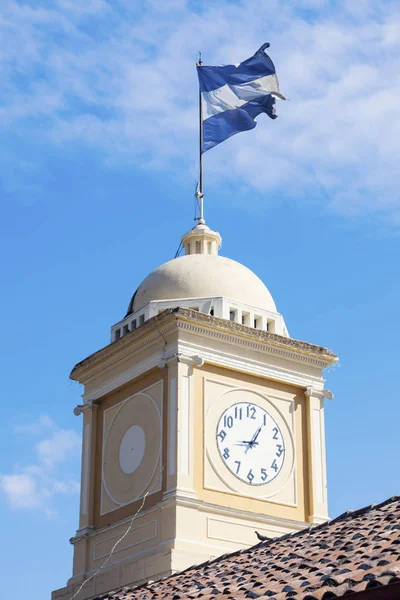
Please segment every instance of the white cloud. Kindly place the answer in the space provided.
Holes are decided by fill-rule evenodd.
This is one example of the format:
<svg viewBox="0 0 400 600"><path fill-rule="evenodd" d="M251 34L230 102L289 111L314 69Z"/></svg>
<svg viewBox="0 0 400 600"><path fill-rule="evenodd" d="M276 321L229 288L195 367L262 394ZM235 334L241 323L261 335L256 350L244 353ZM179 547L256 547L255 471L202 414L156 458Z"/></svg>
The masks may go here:
<svg viewBox="0 0 400 600"><path fill-rule="evenodd" d="M113 3L97 0L82 4L76 0L58 0L51 10L35 2L35 7L11 1L0 7L0 27L5 40L0 51L0 73L3 83L0 128L38 137L46 144L82 143L102 151L106 162L134 162L146 168L169 169L182 178L195 176L197 155L197 84L194 66L200 39L205 63L239 62L255 51L265 40L270 41L282 88L290 100L278 106L279 119L274 122L260 116L257 129L237 136L205 155L206 178L232 185L245 184L258 195L291 195L299 199L312 195L331 209L347 215L375 215L398 226L399 203L396 156L400 149L400 109L398 101L400 89L400 10L395 2L366 0L355 3L305 0L295 6L275 0L256 4L248 0L239 3L205 2L200 10L190 10L185 0L175 0L167 12L163 3L150 1L140 12L132 3L123 0Z"/></svg>
<svg viewBox="0 0 400 600"><path fill-rule="evenodd" d="M36 479L31 475L27 473L0 475L0 485L3 491L6 495L10 503L13 508L41 508L43 500L43 498L39 491Z"/></svg>
<svg viewBox="0 0 400 600"><path fill-rule="evenodd" d="M52 469L59 463L63 462L68 457L80 446L80 439L78 435L74 430L60 429L57 428L52 432L50 437L41 441L36 445L36 449L40 463L44 465L47 469Z"/></svg>
<svg viewBox="0 0 400 600"><path fill-rule="evenodd" d="M16 466L14 473L0 474L0 488L12 509L38 509L43 511L49 516L54 516L57 512L55 506L55 496L59 494L75 494L79 492L79 483L63 469L69 460L78 457L80 448L80 436L73 430L59 428L49 416L44 415L34 422L19 426L15 430L17 434L45 436L34 444L33 452L34 460L33 464L22 466Z"/></svg>
<svg viewBox="0 0 400 600"><path fill-rule="evenodd" d="M56 427L54 421L47 415L41 415L37 420L29 423L18 425L14 429L16 433L23 433L40 434L49 429L52 429Z"/></svg>

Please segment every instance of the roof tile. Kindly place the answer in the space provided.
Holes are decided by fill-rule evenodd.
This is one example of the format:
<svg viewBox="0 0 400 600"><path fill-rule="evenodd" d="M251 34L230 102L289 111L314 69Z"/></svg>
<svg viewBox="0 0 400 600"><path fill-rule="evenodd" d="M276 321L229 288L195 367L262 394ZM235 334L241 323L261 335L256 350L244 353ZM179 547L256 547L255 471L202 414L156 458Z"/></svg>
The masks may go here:
<svg viewBox="0 0 400 600"><path fill-rule="evenodd" d="M307 600L328 600L379 587L400 583L400 497L394 497L380 504L355 511L348 511L330 522L295 533L261 542L250 548L220 557L158 581L133 588L126 587L101 597L105 600L190 600L198 598L202 600L241 600L261 598Z"/></svg>

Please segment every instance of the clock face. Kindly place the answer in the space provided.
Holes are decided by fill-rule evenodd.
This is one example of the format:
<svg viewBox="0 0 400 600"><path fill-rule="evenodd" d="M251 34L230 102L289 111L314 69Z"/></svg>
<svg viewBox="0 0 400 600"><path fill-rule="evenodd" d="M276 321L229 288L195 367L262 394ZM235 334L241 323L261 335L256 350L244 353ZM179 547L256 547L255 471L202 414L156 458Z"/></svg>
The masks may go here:
<svg viewBox="0 0 400 600"><path fill-rule="evenodd" d="M269 483L278 475L282 468L285 456L285 447L282 434L276 422L269 413L257 404L241 402L231 406L222 413L217 425L216 436L217 444L221 458L229 470L240 480L251 485L264 485Z"/></svg>

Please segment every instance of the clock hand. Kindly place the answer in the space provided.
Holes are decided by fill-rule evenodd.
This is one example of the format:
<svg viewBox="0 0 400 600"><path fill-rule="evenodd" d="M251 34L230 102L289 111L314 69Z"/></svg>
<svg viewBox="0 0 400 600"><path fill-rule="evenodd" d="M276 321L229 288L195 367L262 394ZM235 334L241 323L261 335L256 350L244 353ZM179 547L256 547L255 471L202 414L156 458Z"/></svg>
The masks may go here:
<svg viewBox="0 0 400 600"><path fill-rule="evenodd" d="M256 442L256 440L260 432L262 427L260 426L255 433L252 438L247 447L245 451L245 455L249 449L250 448L254 447L253 446L258 444L258 442Z"/></svg>
<svg viewBox="0 0 400 600"><path fill-rule="evenodd" d="M247 446L253 443L249 441L243 441L241 442L236 442L235 445L243 446ZM258 445L258 442L255 442L252 444L257 445Z"/></svg>
<svg viewBox="0 0 400 600"><path fill-rule="evenodd" d="M260 432L262 427L261 426L257 429L256 433L253 436L250 443L253 444L256 440Z"/></svg>

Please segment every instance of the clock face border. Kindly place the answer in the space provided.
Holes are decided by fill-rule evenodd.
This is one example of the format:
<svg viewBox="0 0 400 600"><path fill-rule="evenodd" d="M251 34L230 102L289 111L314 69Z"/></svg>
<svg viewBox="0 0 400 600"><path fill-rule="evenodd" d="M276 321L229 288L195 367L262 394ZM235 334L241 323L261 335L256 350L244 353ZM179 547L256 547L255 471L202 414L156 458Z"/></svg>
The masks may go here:
<svg viewBox="0 0 400 600"><path fill-rule="evenodd" d="M205 403L204 441L206 458L215 474L224 486L236 494L266 500L277 495L282 489L295 470L295 452L294 433L284 416L276 405L278 402L274 393L273 400L268 397L268 392L264 393L247 387L230 387L213 399L209 406ZM224 411L234 405L242 402L256 404L263 408L272 417L279 427L285 444L285 458L284 463L280 471L274 479L264 485L250 485L237 478L227 467L221 457L216 440L216 434L217 424ZM222 383L214 381L214 383Z"/></svg>
<svg viewBox="0 0 400 600"><path fill-rule="evenodd" d="M240 481L250 487L248 488L259 486L267 486L279 476L285 462L286 456L286 449L285 440L280 429L279 425L270 413L260 403L256 403L252 401L242 401L232 404L222 412L217 422L216 433L215 431L217 445L220 456L227 469ZM271 478L267 476L266 470L273 468L272 464L265 468L263 473L266 477L266 479L257 483L253 483L253 480L247 480L239 475L237 470L236 474L231 468L227 462L221 449L220 440L223 445L226 436L222 439L218 440L218 438L222 433L233 426L219 426L224 416L226 422L231 416L230 414L227 418L226 413L235 409L235 413L239 411L236 410L239 405L244 405L240 409L240 420L235 417L233 423L246 422L246 419L254 418L255 421L257 421L254 417L254 413L250 414L254 406L264 413L263 423L261 427L259 422L254 423L252 428L247 435L248 438L254 434L257 435L257 430L259 436L263 433L262 427L267 426L265 415L273 421L272 425L276 426L273 428L274 436L276 436L277 441L281 441L281 444L276 444L279 448L280 455L279 453L274 456L269 460L275 461L275 472ZM242 449L245 453L250 449L249 459L253 455L252 448L244 449ZM242 420L243 410L247 409L247 414ZM237 436L246 437L246 433L238 433ZM239 458L242 453L238 448L237 451L237 457ZM254 427L258 425L258 427L254 433ZM249 473L254 469L251 466ZM239 461L239 463L238 471L241 465ZM258 438L261 444L261 437ZM249 407L252 407L249 412Z"/></svg>

